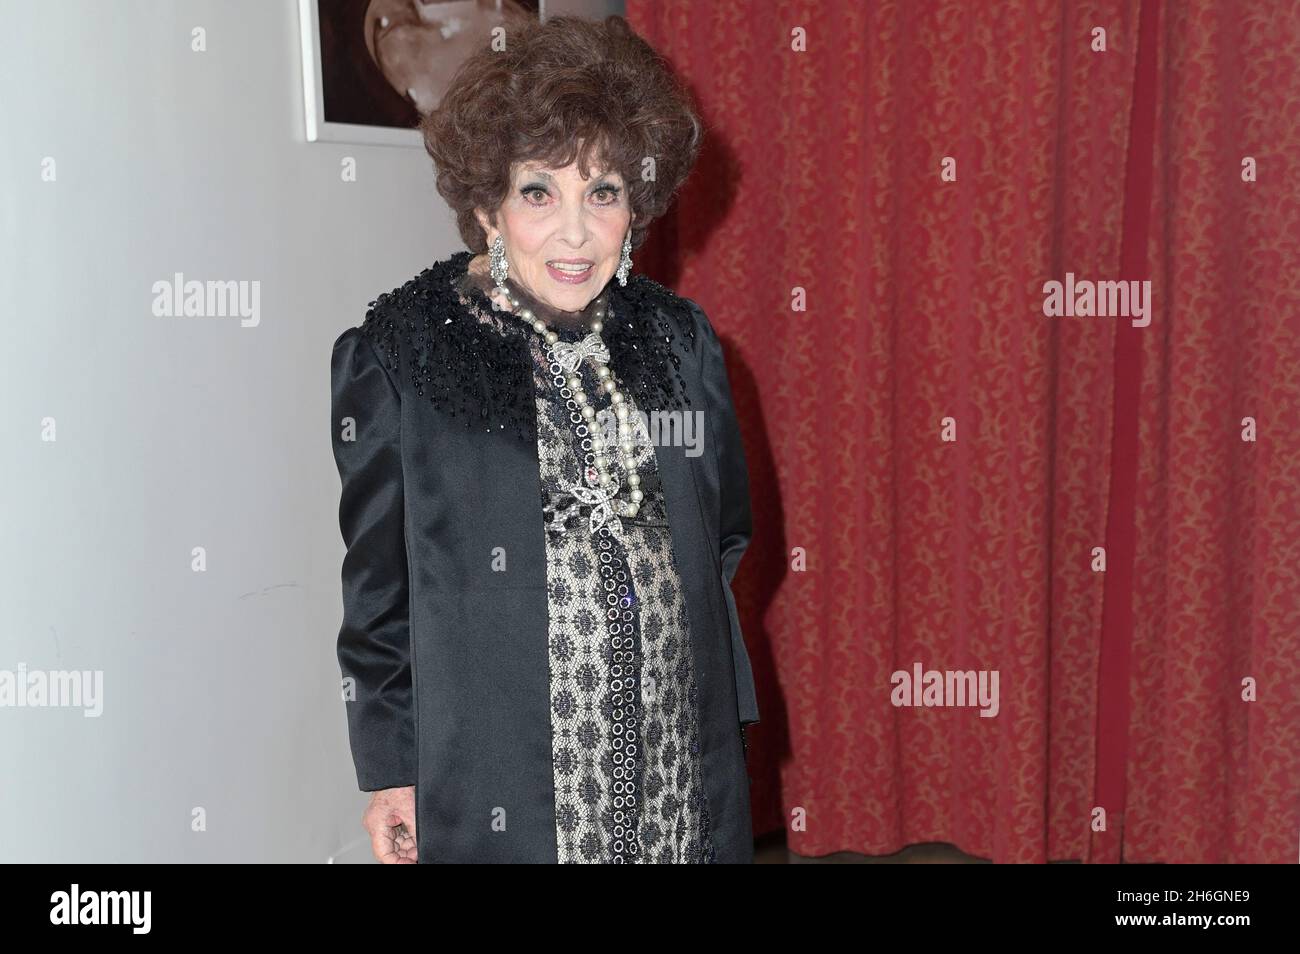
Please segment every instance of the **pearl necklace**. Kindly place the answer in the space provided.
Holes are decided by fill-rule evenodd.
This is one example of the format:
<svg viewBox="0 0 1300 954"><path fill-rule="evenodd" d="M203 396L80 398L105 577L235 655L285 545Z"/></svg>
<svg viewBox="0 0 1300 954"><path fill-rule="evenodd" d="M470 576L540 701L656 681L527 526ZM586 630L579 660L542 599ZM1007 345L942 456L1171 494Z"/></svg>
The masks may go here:
<svg viewBox="0 0 1300 954"><path fill-rule="evenodd" d="M620 525L618 517L635 517L643 499L637 467L632 425L628 422L629 410L608 365L610 355L600 336L606 311L606 297L602 294L597 301L588 335L576 344L564 341L526 306L517 297L505 283L495 286L510 302L513 313L536 331L547 342L547 359L567 373L567 378L556 375L556 383L566 385L590 433L594 466L588 466L583 473L588 485L571 484L566 488L579 502L593 505L590 522L592 532L597 531L607 520ZM610 405L618 422L618 448L629 488L628 500L619 499L619 480L610 470L607 461L608 443L595 426L596 412L582 386L583 382L578 372L584 358L591 362L600 385L610 396Z"/></svg>

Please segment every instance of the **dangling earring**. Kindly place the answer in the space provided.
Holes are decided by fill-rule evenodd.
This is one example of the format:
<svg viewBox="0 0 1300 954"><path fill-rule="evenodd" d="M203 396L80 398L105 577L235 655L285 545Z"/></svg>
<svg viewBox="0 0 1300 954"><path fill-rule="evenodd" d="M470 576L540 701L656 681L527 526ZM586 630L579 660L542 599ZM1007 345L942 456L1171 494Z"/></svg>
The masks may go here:
<svg viewBox="0 0 1300 954"><path fill-rule="evenodd" d="M626 286L628 277L631 267L631 248L630 229L622 246L620 263L616 275L620 286Z"/></svg>
<svg viewBox="0 0 1300 954"><path fill-rule="evenodd" d="M508 272L508 264L505 254L504 242L502 237L499 233L491 246L489 254L490 260L490 272L497 286L503 286L507 280Z"/></svg>

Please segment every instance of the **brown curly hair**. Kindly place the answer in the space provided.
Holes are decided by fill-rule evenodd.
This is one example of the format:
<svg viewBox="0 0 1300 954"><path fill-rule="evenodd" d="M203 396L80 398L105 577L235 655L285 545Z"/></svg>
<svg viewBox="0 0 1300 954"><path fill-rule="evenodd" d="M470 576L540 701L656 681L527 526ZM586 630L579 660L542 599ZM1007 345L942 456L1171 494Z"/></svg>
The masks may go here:
<svg viewBox="0 0 1300 954"><path fill-rule="evenodd" d="M492 221L510 189L514 163L530 161L561 169L578 159L580 175L588 176L594 159L623 176L633 214L631 243L640 247L650 224L666 211L675 192L686 179L698 155L703 128L683 84L674 77L666 61L617 14L599 21L559 15L540 23L534 18L509 18L504 25L504 49L495 50L491 41L461 64L437 107L421 120L420 131L436 171L438 191L454 211L462 240L475 254L487 251L486 235L474 214L476 207L488 211ZM653 176L647 179L642 172L645 158L653 159Z"/></svg>

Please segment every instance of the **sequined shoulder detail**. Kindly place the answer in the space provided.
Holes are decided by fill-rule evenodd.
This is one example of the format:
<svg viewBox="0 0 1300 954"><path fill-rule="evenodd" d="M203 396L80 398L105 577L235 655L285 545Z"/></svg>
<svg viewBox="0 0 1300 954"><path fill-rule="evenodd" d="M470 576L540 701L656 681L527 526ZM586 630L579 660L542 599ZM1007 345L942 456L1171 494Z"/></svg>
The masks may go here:
<svg viewBox="0 0 1300 954"><path fill-rule="evenodd" d="M536 412L527 327L480 320L478 313L492 311L491 300L471 283L461 283L473 254L462 250L420 272L416 277L371 301L360 331L371 339L395 379L467 427L512 434L527 442L536 440ZM623 387L630 389L643 409L684 409L692 403L682 371L682 358L695 353L695 320L687 301L648 277L633 273L626 287L610 282L609 311L602 336L611 354L611 367Z"/></svg>
<svg viewBox="0 0 1300 954"><path fill-rule="evenodd" d="M696 319L687 300L646 276L633 273L624 288L613 281L610 286L610 313L603 336L611 353L612 366L622 382L632 390L642 410L684 410L691 405L690 391L681 373L682 357L694 355L696 348Z"/></svg>

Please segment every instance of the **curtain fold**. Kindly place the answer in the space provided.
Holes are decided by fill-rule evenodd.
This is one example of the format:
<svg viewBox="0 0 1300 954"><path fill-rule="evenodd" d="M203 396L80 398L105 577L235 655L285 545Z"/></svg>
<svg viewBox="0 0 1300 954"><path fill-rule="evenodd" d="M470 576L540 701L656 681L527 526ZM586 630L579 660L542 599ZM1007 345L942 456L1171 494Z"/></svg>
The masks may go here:
<svg viewBox="0 0 1300 954"><path fill-rule="evenodd" d="M1161 5L1149 270L1159 311L1141 337L1142 373L1139 423L1132 691L1125 860L1296 863L1300 813L1300 405L1300 38L1300 3L1165 3ZM1257 166L1255 181L1243 181L1247 159ZM1253 680L1255 701L1244 700L1244 680Z"/></svg>

